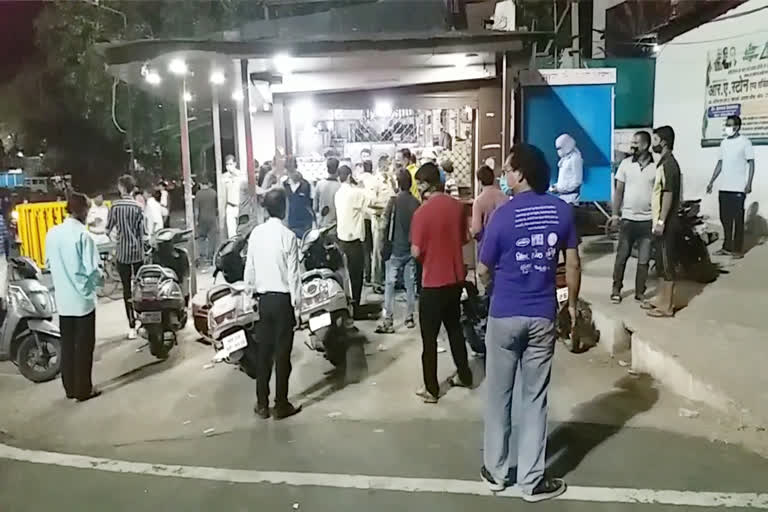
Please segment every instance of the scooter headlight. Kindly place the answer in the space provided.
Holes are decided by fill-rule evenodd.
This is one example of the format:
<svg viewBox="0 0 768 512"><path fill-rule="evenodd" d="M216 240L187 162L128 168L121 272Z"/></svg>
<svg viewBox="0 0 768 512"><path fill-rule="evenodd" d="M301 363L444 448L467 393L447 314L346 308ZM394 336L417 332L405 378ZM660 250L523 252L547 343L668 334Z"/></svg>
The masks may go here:
<svg viewBox="0 0 768 512"><path fill-rule="evenodd" d="M327 281L318 279L310 281L304 284L302 288L302 309L305 310L313 307L330 299L330 290Z"/></svg>

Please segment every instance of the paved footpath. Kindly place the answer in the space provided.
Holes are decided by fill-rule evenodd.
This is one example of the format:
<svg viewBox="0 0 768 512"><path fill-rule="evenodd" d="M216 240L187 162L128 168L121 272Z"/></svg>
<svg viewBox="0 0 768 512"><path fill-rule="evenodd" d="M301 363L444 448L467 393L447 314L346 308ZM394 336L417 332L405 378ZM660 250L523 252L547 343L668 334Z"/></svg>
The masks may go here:
<svg viewBox="0 0 768 512"><path fill-rule="evenodd" d="M371 341L368 346L370 374L362 383L344 387L324 376L328 363L302 346L303 336L297 337L291 386L292 400L305 406L305 412L284 422L256 420L252 412L253 382L227 364L204 370L212 349L194 341L194 332L188 331L168 362L155 362L138 341L123 341L120 303L100 307L95 381L106 390L102 398L78 405L63 399L59 382L33 386L16 375L12 365L0 364L0 512L59 510L98 511L144 510L193 511L214 510L411 511L521 510L532 507L520 500L515 488L493 497L477 477L482 458L483 389L450 389L437 406L425 406L412 395L420 377L420 348L416 333L399 327L397 336L374 336L371 324L360 325ZM678 398L642 376L627 375L627 370L596 350L576 356L561 350L556 356L551 396L549 472L567 478L571 489L562 499L539 507L549 511L634 511L768 509L768 460L741 445L760 450L767 445L765 434L731 428L713 411ZM443 380L451 374L450 354L440 355L440 375ZM680 417L680 408L695 410L697 418ZM482 361L474 360L475 375L482 380Z"/></svg>

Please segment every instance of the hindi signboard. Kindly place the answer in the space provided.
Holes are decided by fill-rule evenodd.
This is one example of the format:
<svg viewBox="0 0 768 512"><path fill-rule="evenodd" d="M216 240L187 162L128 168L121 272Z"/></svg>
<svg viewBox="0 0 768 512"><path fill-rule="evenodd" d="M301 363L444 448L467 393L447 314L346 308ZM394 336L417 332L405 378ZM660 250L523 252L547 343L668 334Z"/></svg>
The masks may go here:
<svg viewBox="0 0 768 512"><path fill-rule="evenodd" d="M701 142L703 147L719 145L723 137L726 118L731 115L739 115L742 120L741 133L750 138L753 144L768 145L768 32L761 32L753 35L725 40L709 50L707 61L706 83Z"/></svg>

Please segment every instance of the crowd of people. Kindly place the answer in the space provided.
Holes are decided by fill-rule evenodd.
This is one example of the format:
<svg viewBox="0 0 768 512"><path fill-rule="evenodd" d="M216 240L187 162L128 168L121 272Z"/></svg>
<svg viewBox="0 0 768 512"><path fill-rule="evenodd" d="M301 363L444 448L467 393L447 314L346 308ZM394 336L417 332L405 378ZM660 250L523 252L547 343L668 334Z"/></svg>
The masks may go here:
<svg viewBox="0 0 768 512"><path fill-rule="evenodd" d="M553 187L543 151L524 143L514 144L498 176L486 165L475 173L483 188L473 204L471 222L452 189L449 166L427 159L418 166L409 150L401 148L392 164L383 156L375 168L368 152L358 173L332 156L327 161L327 177L312 187L297 170L295 158L276 159L274 168L260 174L255 195L251 194L232 156L228 157L226 218L229 235L250 224L244 281L259 299L264 343L259 349L256 415L284 419L302 410L288 401L293 341L301 299L300 239L309 228L335 224L337 240L347 259L355 310L361 306L366 269L372 284L383 283L384 311L375 332L394 333L394 292L401 273L406 293L404 326L421 330L423 385L415 393L425 403L436 404L442 396L437 376L438 331L446 330L456 372L448 384L467 388L475 385L460 320L460 301L467 277L462 248L473 238L478 242L479 263L476 273L491 298L485 343L487 391L482 478L493 492L510 486L509 471L515 468L524 500L536 502L563 494L566 484L545 474L548 397L559 307L555 291L557 266L564 261L571 329L575 328L581 281L579 246L573 207L580 193L582 161L574 140L565 134L556 140L561 174ZM61 317L62 379L67 397L82 401L99 395L90 378L95 332L95 290L101 278L96 245L97 238L117 232L116 260L123 283L130 338L135 336L135 320L130 301L131 278L143 258L143 235L157 227L147 212L151 198L162 206L162 194L153 195L144 207L132 196L135 185L131 176L122 176L117 184L122 197L107 210L98 196L91 205L83 194L71 193L67 206L70 216L47 234L46 248ZM639 249L634 296L651 317L674 316L674 242L677 212L681 199L681 170L673 154L675 133L665 125L650 132L638 131L633 138L631 155L619 166L611 225L620 224L611 300L621 302L625 266L634 245ZM722 176L721 213L726 232L722 253L740 256L743 252L743 202L754 176L754 157L748 140L739 135L740 119L732 115L711 184ZM649 259L654 238L663 278L655 301L645 301ZM216 195L205 183L196 197L201 211L215 214ZM521 397L517 451L509 450L512 433L512 396ZM199 231L215 232L215 218L198 218ZM270 408L270 379L274 366L276 377L274 407Z"/></svg>

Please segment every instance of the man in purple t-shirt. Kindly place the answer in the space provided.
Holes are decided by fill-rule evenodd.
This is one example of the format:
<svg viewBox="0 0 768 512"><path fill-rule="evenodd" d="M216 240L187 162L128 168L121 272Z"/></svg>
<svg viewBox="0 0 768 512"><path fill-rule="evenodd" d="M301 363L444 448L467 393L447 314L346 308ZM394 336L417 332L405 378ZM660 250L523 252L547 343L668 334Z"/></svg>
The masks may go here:
<svg viewBox="0 0 768 512"><path fill-rule="evenodd" d="M486 338L486 366L488 390L484 443L484 464L480 474L494 493L508 486L507 475L510 468L517 465L517 482L526 501L535 502L553 498L565 492L566 486L562 480L546 478L544 474L546 460L547 400L555 342L555 324L557 305L555 278L559 252L565 248L569 299L568 307L574 324L581 277L577 235L574 224L572 207L557 197L546 194L549 184L549 171L543 155L536 147L516 143L505 163L503 177L514 194L512 199L497 209L486 228L480 255L479 275L484 281L494 272L494 282ZM510 458L511 413L513 389L517 383L521 388L521 400L517 460Z"/></svg>

